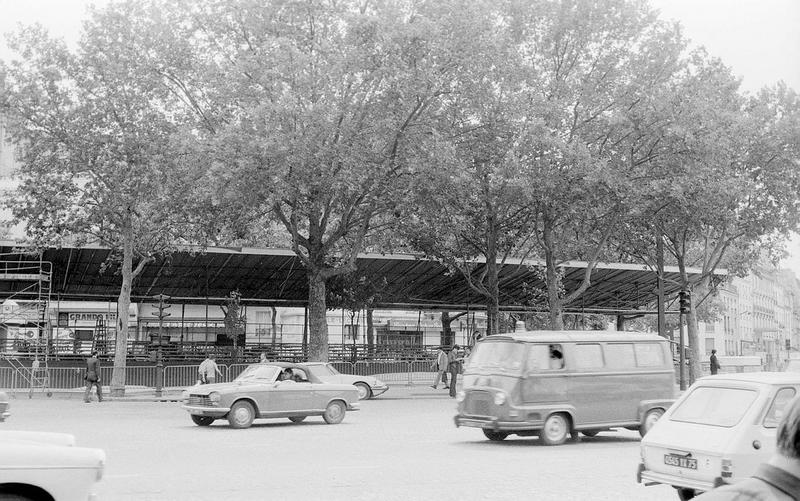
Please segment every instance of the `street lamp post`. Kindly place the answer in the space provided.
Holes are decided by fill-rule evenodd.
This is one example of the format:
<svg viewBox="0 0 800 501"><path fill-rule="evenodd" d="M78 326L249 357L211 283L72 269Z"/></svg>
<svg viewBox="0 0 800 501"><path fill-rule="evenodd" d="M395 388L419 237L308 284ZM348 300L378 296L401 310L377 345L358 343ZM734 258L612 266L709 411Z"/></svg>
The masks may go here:
<svg viewBox="0 0 800 501"><path fill-rule="evenodd" d="M163 294L159 294L152 297L158 301L158 312L152 312L159 318L158 337L158 345L156 355L156 380L155 397L162 397L164 377L164 371L162 347L163 327L163 322L164 318L170 316L170 313L164 311L172 305L165 303L171 297Z"/></svg>

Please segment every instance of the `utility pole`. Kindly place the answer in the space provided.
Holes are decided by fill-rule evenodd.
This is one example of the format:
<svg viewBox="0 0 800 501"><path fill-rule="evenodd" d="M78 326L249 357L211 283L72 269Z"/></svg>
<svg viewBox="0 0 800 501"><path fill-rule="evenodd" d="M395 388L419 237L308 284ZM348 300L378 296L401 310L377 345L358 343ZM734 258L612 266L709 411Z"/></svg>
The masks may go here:
<svg viewBox="0 0 800 501"><path fill-rule="evenodd" d="M685 348L684 323L685 315L689 313L691 306L691 293L687 290L681 290L679 293L680 319L680 336L679 345L680 353L679 357L680 371L680 391L686 390L685 365Z"/></svg>
<svg viewBox="0 0 800 501"><path fill-rule="evenodd" d="M165 302L171 297L163 294L159 294L152 297L159 302L157 306L158 310L159 311L151 313L159 318L158 336L158 345L156 357L156 382L155 397L161 397L162 395L164 376L164 371L162 347L163 327L163 319L171 315L171 313L164 311L172 305Z"/></svg>

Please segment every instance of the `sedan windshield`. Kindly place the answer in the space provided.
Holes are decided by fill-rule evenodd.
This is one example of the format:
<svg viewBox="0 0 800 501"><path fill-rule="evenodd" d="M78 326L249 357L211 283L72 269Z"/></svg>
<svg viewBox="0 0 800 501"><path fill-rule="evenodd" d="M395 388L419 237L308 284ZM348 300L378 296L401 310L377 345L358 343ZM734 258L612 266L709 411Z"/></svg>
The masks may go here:
<svg viewBox="0 0 800 501"><path fill-rule="evenodd" d="M234 381L247 381L260 380L271 381L275 379L277 375L282 369L278 366L255 364L257 365L251 365L244 370Z"/></svg>
<svg viewBox="0 0 800 501"><path fill-rule="evenodd" d="M324 378L325 376L336 375L340 374L332 365L328 364L324 364L322 365L309 365L308 368L309 372L315 376Z"/></svg>
<svg viewBox="0 0 800 501"><path fill-rule="evenodd" d="M737 388L705 387L697 387L684 399L672 413L670 420L690 423L726 427L732 427L740 421L758 395L757 391Z"/></svg>

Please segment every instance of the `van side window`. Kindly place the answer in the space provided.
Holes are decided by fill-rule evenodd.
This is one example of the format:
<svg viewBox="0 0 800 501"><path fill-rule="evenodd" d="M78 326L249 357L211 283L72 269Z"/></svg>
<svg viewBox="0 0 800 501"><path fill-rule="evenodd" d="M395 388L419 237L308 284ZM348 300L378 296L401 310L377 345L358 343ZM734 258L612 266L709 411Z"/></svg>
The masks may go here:
<svg viewBox="0 0 800 501"><path fill-rule="evenodd" d="M635 347L637 366L642 367L651 367L662 366L665 364L664 355L664 351L661 343L638 343L634 345Z"/></svg>
<svg viewBox="0 0 800 501"><path fill-rule="evenodd" d="M632 343L614 343L604 345L606 367L614 369L628 369L636 367L636 362L634 354L634 348Z"/></svg>
<svg viewBox="0 0 800 501"><path fill-rule="evenodd" d="M558 370L563 369L565 364L563 352L563 348L561 344L548 344L549 369Z"/></svg>
<svg viewBox="0 0 800 501"><path fill-rule="evenodd" d="M547 345L537 344L531 346L528 354L527 369L529 371L538 371L550 369L549 360L549 350Z"/></svg>
<svg viewBox="0 0 800 501"><path fill-rule="evenodd" d="M782 417L783 417L784 411L788 404L794 397L796 392L794 388L781 388L777 393L763 421L763 426L769 428L776 428Z"/></svg>
<svg viewBox="0 0 800 501"><path fill-rule="evenodd" d="M600 344L579 344L575 346L575 367L578 369L583 369L602 368L604 365L603 356Z"/></svg>

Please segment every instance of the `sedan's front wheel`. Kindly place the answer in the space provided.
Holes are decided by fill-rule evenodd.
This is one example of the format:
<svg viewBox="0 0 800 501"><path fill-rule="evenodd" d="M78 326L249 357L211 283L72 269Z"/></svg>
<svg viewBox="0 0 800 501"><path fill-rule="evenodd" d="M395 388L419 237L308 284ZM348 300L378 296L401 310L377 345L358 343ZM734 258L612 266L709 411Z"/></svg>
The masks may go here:
<svg viewBox="0 0 800 501"><path fill-rule="evenodd" d="M231 408L228 414L228 420L231 427L238 429L250 427L255 417L255 412L253 407L248 401L237 401Z"/></svg>
<svg viewBox="0 0 800 501"><path fill-rule="evenodd" d="M345 415L346 409L344 402L340 401L331 401L328 405L323 416L326 423L331 424L338 424L343 420Z"/></svg>
<svg viewBox="0 0 800 501"><path fill-rule="evenodd" d="M199 426L209 426L214 422L215 418L207 416L191 415L191 418L194 423Z"/></svg>

